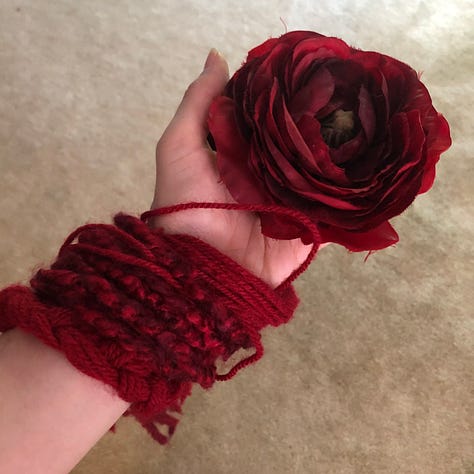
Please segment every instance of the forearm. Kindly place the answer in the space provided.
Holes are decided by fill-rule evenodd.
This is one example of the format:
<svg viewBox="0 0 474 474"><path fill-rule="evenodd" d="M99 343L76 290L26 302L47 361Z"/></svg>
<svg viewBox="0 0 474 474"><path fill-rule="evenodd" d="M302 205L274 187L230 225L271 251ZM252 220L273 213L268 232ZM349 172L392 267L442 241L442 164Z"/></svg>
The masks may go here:
<svg viewBox="0 0 474 474"><path fill-rule="evenodd" d="M3 474L27 473L32 474L52 474L69 472L128 408L128 403L119 398L112 389L101 382L86 375L74 368L61 353L45 345L36 338L16 329L0 334L0 448L1 470Z"/></svg>

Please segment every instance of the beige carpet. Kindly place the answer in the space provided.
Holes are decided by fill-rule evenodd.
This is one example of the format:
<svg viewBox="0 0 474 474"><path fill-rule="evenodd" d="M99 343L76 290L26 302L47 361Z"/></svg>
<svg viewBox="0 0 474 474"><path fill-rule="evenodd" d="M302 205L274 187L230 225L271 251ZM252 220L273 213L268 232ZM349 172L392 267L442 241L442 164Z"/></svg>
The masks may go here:
<svg viewBox="0 0 474 474"><path fill-rule="evenodd" d="M73 474L229 473L269 474L278 473L474 473L473 381L474 291L473 264L474 219L473 110L474 7L471 0L349 1L344 0L288 1L69 0L1 0L0 13L0 284L26 280L35 267L50 262L66 234L84 222L108 221L119 209L134 213L146 210L152 200L155 144L189 83L199 72L209 47L216 46L228 58L232 72L239 66L249 48L284 31L280 16L290 29L311 29L340 37L361 48L377 50L402 59L423 72L435 104L451 123L454 145L439 162L437 185L394 222L402 240L397 246L371 256L365 264L363 254L350 254L340 247L325 248L297 285L303 302L294 320L288 326L264 332L266 355L262 361L207 393L198 388L186 403L184 417L169 447L158 446L131 418L119 421L117 435L107 434L75 469Z"/></svg>

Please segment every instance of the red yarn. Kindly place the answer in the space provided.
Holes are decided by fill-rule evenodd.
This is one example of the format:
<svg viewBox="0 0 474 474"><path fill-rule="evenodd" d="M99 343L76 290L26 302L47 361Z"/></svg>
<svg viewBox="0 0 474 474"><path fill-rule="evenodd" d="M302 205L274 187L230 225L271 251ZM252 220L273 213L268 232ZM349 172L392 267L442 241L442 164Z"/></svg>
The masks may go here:
<svg viewBox="0 0 474 474"><path fill-rule="evenodd" d="M31 287L13 285L0 292L0 333L17 327L37 337L48 345L62 352L77 369L113 387L121 398L132 404L125 415L133 415L159 443L165 443L174 431L178 421L170 412L178 412L195 382L208 389L216 380L229 380L240 369L258 360L264 354L259 331L267 325L275 326L287 322L292 316L299 301L290 283L307 268L319 246L319 235L314 225L300 212L275 206L267 206L209 203L189 203L145 212L140 219L121 213L114 217L115 225L89 224L78 228L67 238L51 268L39 270L30 281ZM305 262L275 289L208 244L192 236L166 234L160 229L150 229L145 221L151 216L171 213L194 208L226 209L275 213L295 219L313 234L313 247ZM225 361L240 348L256 350L252 355L238 363L226 374L217 374L216 362L219 358ZM155 424L168 426L168 435L161 433Z"/></svg>

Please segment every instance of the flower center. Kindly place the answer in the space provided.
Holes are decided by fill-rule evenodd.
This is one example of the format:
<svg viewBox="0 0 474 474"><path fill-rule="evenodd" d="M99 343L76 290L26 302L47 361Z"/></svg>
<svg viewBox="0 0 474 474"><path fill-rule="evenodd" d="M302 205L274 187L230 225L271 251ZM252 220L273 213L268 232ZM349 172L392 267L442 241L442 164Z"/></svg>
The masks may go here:
<svg viewBox="0 0 474 474"><path fill-rule="evenodd" d="M331 147L335 148L352 139L356 135L354 126L355 124L354 115L352 111L346 111L339 109L320 120L321 126L321 134L326 144Z"/></svg>

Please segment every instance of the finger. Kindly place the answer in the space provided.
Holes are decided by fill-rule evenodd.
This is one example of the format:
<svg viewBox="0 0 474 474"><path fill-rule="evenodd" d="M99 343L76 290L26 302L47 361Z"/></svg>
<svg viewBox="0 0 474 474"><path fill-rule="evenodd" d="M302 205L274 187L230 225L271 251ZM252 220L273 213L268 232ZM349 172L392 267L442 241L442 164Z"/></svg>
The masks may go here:
<svg viewBox="0 0 474 474"><path fill-rule="evenodd" d="M216 97L221 95L229 78L229 69L226 61L220 53L213 48L209 53L202 72L198 78L189 86L175 115L160 141L162 144L166 144L167 148L179 148L183 153L205 144L208 132L207 127L207 121L208 111L212 101Z"/></svg>

